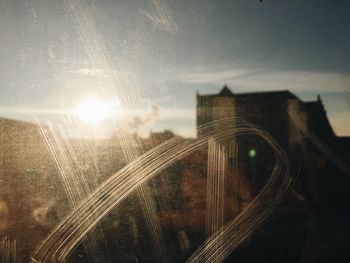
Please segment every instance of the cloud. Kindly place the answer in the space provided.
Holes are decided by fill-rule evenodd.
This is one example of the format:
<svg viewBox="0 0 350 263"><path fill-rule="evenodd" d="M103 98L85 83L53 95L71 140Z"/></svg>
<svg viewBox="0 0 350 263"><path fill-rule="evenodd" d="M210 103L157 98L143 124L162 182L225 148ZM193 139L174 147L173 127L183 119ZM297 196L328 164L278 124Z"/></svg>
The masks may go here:
<svg viewBox="0 0 350 263"><path fill-rule="evenodd" d="M237 91L242 92L249 91L272 90L278 90L287 89L298 92L308 91L321 92L339 92L350 91L350 74L323 72L301 71L273 70L255 69L227 69L229 70L215 71L210 71L178 75L178 81L187 84L212 84L220 86L226 83Z"/></svg>
<svg viewBox="0 0 350 263"><path fill-rule="evenodd" d="M195 120L195 113L194 109L183 109L165 108L160 109L159 120L184 120L182 121L191 120Z"/></svg>
<svg viewBox="0 0 350 263"><path fill-rule="evenodd" d="M258 74L258 71L251 70L245 69L230 69L228 70L216 71L184 74L182 80L183 82L193 84L203 84L210 83L215 84L220 83L220 84L226 81L230 81L236 79L241 79L251 75L255 73L254 72Z"/></svg>
<svg viewBox="0 0 350 263"><path fill-rule="evenodd" d="M192 138L196 137L196 131L195 127L183 128L185 127L181 127L177 129L176 128L175 133L176 133L186 138Z"/></svg>
<svg viewBox="0 0 350 263"><path fill-rule="evenodd" d="M90 76L95 76L102 75L103 73L103 69L95 68L80 68L82 69L71 70L68 72L75 74Z"/></svg>
<svg viewBox="0 0 350 263"><path fill-rule="evenodd" d="M127 71L117 71L115 70L111 71L107 71L101 68L83 68L79 69L71 70L68 72L70 73L87 76L93 76L91 77L100 76L109 76L113 74L131 74L131 72Z"/></svg>
<svg viewBox="0 0 350 263"><path fill-rule="evenodd" d="M155 104L153 104L150 109L151 110L146 111L142 109L126 110L124 114L124 118L132 120L127 124L132 128L138 128L145 125L152 124L156 122L171 121L195 121L195 112L194 108L177 109L173 108L169 108L161 107Z"/></svg>
<svg viewBox="0 0 350 263"><path fill-rule="evenodd" d="M140 111L135 111L133 112L137 114L135 116L131 117L131 122L128 123L129 127L133 129L137 130L141 127L153 123L157 117L159 112L159 109L157 105L152 105L151 107L151 111L145 114L144 112Z"/></svg>

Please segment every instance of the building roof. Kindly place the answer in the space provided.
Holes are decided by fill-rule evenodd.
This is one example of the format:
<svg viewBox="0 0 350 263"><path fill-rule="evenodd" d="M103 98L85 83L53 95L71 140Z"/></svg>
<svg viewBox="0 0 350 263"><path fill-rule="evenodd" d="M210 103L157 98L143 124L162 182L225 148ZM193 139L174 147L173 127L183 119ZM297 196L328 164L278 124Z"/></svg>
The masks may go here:
<svg viewBox="0 0 350 263"><path fill-rule="evenodd" d="M224 85L224 86L221 91L220 91L218 95L221 96L234 96L233 92L226 86L228 85Z"/></svg>
<svg viewBox="0 0 350 263"><path fill-rule="evenodd" d="M300 100L299 98L288 90L282 90L280 91L269 91L257 92L245 93L235 94L236 97L240 98L244 98L259 97L275 99L277 98L296 99Z"/></svg>
<svg viewBox="0 0 350 263"><path fill-rule="evenodd" d="M288 90L274 91L251 92L249 93L233 93L227 85L224 85L220 92L218 94L214 94L200 95L197 91L197 96L208 97L213 97L218 96L229 97L233 96L239 98L255 98L253 97L260 98L269 98L273 99L280 98L292 99L296 99L300 100L298 97Z"/></svg>

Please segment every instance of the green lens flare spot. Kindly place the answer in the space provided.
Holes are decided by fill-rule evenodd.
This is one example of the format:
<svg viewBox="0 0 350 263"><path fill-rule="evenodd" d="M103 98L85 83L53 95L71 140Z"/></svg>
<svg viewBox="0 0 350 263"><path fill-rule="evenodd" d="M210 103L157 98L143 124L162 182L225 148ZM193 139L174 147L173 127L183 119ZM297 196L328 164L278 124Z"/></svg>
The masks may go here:
<svg viewBox="0 0 350 263"><path fill-rule="evenodd" d="M251 158L255 158L257 154L256 150L254 149L250 149L248 153L249 157Z"/></svg>

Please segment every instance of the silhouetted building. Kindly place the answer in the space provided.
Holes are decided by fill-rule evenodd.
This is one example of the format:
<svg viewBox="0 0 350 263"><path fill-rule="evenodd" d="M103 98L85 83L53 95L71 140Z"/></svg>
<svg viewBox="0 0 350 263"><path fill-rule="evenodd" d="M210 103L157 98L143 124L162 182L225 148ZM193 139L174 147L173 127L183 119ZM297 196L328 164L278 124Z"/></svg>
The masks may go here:
<svg viewBox="0 0 350 263"><path fill-rule="evenodd" d="M307 128L312 132L323 138L334 138L334 133L330 124L329 124L323 104L319 95L316 101L306 102L301 101L297 96L287 90L283 91L261 92L236 94L232 93L228 87L224 86L222 90L217 94L211 95L199 95L197 92L197 127L217 120L228 118L238 118L243 119L261 128L269 133L286 151L290 152L295 142L295 138L300 136L296 132L295 127L299 125ZM221 127L217 127L215 122L206 128L202 133L219 132ZM235 126L234 122L227 121L224 126ZM204 135L197 132L198 136Z"/></svg>
<svg viewBox="0 0 350 263"><path fill-rule="evenodd" d="M43 237L47 231L46 227L49 223L47 219L47 213L50 201L49 198L50 193L53 189L50 185L54 168L54 164L42 134L48 131L43 125L41 129L35 124L22 121L0 118L0 219L0 236L7 236L11 242L16 242L16 262L26 262L35 246Z"/></svg>
<svg viewBox="0 0 350 263"><path fill-rule="evenodd" d="M305 226L313 226L307 231L316 240L315 247L320 246L320 251L314 248L307 252L315 262L343 262L348 261L349 257L348 253L349 235L343 232L348 226L350 215L349 197L350 173L348 164L350 160L348 152L350 145L350 137L337 137L334 132L327 117L325 108L319 95L315 101L304 102L289 91L260 92L235 94L225 85L218 94L204 95L197 94L197 137L214 135L230 128L237 129L244 119L249 126L270 135L282 148L288 158L288 164L295 179L291 185L291 189L277 210L279 214L288 213L284 218L283 228L279 228L278 220L264 227L265 231L258 239L266 235L270 226L274 237L281 235L281 230L291 228L293 232L298 231L299 225L295 228L291 227L296 217ZM225 147L226 157L230 162L231 168L248 179L257 195L265 184L273 171L275 160L275 152L268 141L259 136L259 132L247 132L230 137L223 141L218 140L216 144ZM254 247L261 248L263 244L254 245L253 241L247 254L242 253L244 259L251 253L255 255ZM303 240L302 235L293 240L293 234L288 237L290 244L300 244ZM227 184L238 185L229 179ZM286 256L292 262L297 262L297 258L293 259ZM282 241L281 236L275 240ZM260 234L256 233L252 240ZM210 152L210 143L207 150ZM275 249L273 253L281 249Z"/></svg>
<svg viewBox="0 0 350 263"><path fill-rule="evenodd" d="M282 148L288 156L292 169L297 169L297 165L302 162L306 163L307 169L311 171L299 179L297 187L307 196L317 199L317 185L314 173L320 158L311 160L314 155L318 156L324 154L314 145L319 142L329 148L330 151L337 150L336 144L341 149L341 142L347 142L346 138L340 139L336 137L329 122L320 95L315 101L304 102L288 90L282 91L260 92L235 94L225 85L218 94L204 95L197 94L197 136L200 137L212 133L214 134L229 127L235 129L239 121L244 120L255 127L268 133ZM264 185L274 166L275 156L270 144L258 134L254 134L248 133L231 137L223 143L226 148L228 158L234 160L238 170L247 177L257 190ZM228 118L223 122L216 121Z"/></svg>
<svg viewBox="0 0 350 263"><path fill-rule="evenodd" d="M49 132L43 125L40 130L38 125L32 123L2 118L0 118L0 143L1 147L0 152L0 177L3 184L12 184L12 189L16 189L21 192L21 189L37 193L41 190L46 189L48 184L46 180L47 179L47 175L52 167L53 163L50 155L49 150L41 133Z"/></svg>

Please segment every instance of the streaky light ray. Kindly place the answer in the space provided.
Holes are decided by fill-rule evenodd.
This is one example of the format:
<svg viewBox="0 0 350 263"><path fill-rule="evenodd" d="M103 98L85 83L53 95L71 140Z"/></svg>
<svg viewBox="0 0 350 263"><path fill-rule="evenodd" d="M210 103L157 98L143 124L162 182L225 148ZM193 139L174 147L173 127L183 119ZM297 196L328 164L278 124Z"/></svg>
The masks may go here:
<svg viewBox="0 0 350 263"><path fill-rule="evenodd" d="M281 151L279 147L269 135L255 127L242 121L238 120L236 129L224 129L219 133L205 136L195 140L190 139L186 140L178 138L171 139L149 151L132 162L120 171L108 179L100 186L86 199L58 226L54 230L39 246L34 253L32 258L32 262L64 262L67 257L87 233L117 205L141 185L176 161L181 159L200 147L207 143L209 138L213 138L218 139L237 134L258 134L267 140L276 152L277 159L275 168L267 184L264 189L256 198L253 203L244 210L243 215L239 216L230 224L235 230L239 225L239 231L233 237L236 245L254 230L260 224L250 224L245 228L241 228L242 220L245 225L252 220L261 224L263 221L273 210L285 193L291 180L289 176L287 160L285 154ZM200 259L204 257L209 259L214 257L222 258L226 257L228 252L232 250L232 246L228 245L227 241L231 241L229 236L225 234L229 229L224 228L224 231L218 231L214 238L211 238L197 256L191 258ZM223 242L224 246L209 256L210 248L217 242L218 236L224 237ZM267 200L271 200L271 203L263 203ZM260 205L262 208L255 208ZM93 208L90 204L94 204Z"/></svg>

